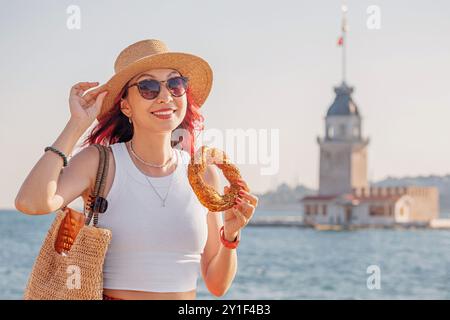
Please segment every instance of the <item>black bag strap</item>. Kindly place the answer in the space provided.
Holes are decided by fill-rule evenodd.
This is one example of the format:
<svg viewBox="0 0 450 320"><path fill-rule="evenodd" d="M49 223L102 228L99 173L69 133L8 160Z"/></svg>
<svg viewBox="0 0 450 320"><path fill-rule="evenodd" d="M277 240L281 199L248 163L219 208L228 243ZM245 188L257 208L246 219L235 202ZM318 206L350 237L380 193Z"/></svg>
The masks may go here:
<svg viewBox="0 0 450 320"><path fill-rule="evenodd" d="M89 225L93 216L94 218L93 225L97 228L98 220L98 213L103 213L106 211L108 204L107 200L104 197L104 191L109 164L109 156L108 147L98 144L92 144L99 150L100 156L99 163L96 177L95 186L93 192L89 197L88 202L85 206L85 216L88 211L88 216L86 220L85 225Z"/></svg>

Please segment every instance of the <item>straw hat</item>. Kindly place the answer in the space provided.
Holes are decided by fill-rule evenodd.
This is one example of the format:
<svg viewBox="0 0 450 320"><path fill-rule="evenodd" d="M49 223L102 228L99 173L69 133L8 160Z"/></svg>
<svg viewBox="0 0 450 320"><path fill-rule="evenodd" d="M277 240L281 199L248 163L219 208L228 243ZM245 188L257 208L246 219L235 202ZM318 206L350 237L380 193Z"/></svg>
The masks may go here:
<svg viewBox="0 0 450 320"><path fill-rule="evenodd" d="M108 94L105 98L100 112L96 119L101 119L114 105L116 99L126 83L135 76L147 70L155 68L168 68L177 70L181 75L189 78L189 86L195 103L199 107L204 103L209 94L212 84L212 70L208 63L200 57L191 54L178 52L170 52L166 45L162 41L151 39L137 42L124 49L118 56L115 62L114 67L115 73L112 77L105 85Z"/></svg>

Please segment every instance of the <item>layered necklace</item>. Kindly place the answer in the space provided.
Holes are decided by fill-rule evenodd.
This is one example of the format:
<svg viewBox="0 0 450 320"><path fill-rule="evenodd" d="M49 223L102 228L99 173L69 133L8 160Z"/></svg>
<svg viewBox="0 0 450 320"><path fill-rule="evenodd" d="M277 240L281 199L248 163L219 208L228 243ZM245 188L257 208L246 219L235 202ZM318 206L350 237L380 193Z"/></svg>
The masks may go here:
<svg viewBox="0 0 450 320"><path fill-rule="evenodd" d="M174 153L173 148L172 150L172 154L170 158L163 164L162 165L158 165L152 164L147 162L142 159L134 152L132 144L132 142L130 139L130 148L132 153L137 159L143 163L148 166L159 168L163 168L163 167L167 166L168 163L172 160Z"/></svg>
<svg viewBox="0 0 450 320"><path fill-rule="evenodd" d="M172 154L170 158L162 165L155 165L144 161L144 160L137 156L133 149L132 145L132 141L130 141L130 148L133 155L140 161L144 164L148 166L159 168L162 168L168 165L169 163L173 158L174 154L174 150L172 148ZM173 172L171 176L169 186L166 194L164 198L160 196L160 195L149 179L147 175L144 174L145 177L149 184L160 199L162 202L162 207L165 207L165 202L168 196L169 192L175 172ZM177 168L178 166L178 155L176 155L177 159Z"/></svg>

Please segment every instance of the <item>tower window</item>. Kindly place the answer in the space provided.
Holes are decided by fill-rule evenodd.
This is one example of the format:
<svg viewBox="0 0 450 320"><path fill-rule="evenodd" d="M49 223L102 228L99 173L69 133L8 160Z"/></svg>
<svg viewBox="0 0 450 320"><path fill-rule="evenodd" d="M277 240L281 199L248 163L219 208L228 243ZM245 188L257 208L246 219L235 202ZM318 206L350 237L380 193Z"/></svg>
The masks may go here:
<svg viewBox="0 0 450 320"><path fill-rule="evenodd" d="M331 139L334 135L334 128L333 126L329 126L328 129L328 137L331 137Z"/></svg>

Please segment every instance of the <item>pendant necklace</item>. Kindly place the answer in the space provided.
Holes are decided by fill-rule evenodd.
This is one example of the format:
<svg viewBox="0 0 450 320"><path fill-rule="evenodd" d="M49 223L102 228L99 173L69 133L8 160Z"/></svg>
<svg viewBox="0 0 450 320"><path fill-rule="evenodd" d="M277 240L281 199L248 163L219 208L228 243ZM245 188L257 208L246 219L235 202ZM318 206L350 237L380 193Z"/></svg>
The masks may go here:
<svg viewBox="0 0 450 320"><path fill-rule="evenodd" d="M167 166L172 159L174 154L175 153L177 164L177 165L170 179L169 187L167 191L166 195L163 199L160 195L149 179L147 175L143 174L148 182L162 202L162 207L165 207L165 202L168 196L172 182L174 174L178 167L179 163L178 158L178 154L172 148L172 156L167 160L165 164L161 165L156 165L146 162L138 156L137 155L134 151L132 145L132 141L130 141L130 149L132 154L140 161L146 165L158 168L161 168Z"/></svg>
<svg viewBox="0 0 450 320"><path fill-rule="evenodd" d="M156 189L151 182L147 175L144 174L145 177L150 185L153 189L154 191L161 200L162 202L162 207L165 207L165 203L169 193L173 178L173 177L175 174L179 164L178 163L178 155L175 151L176 155L177 165L174 171L172 172L168 189L166 194L164 198L162 198Z"/></svg>

